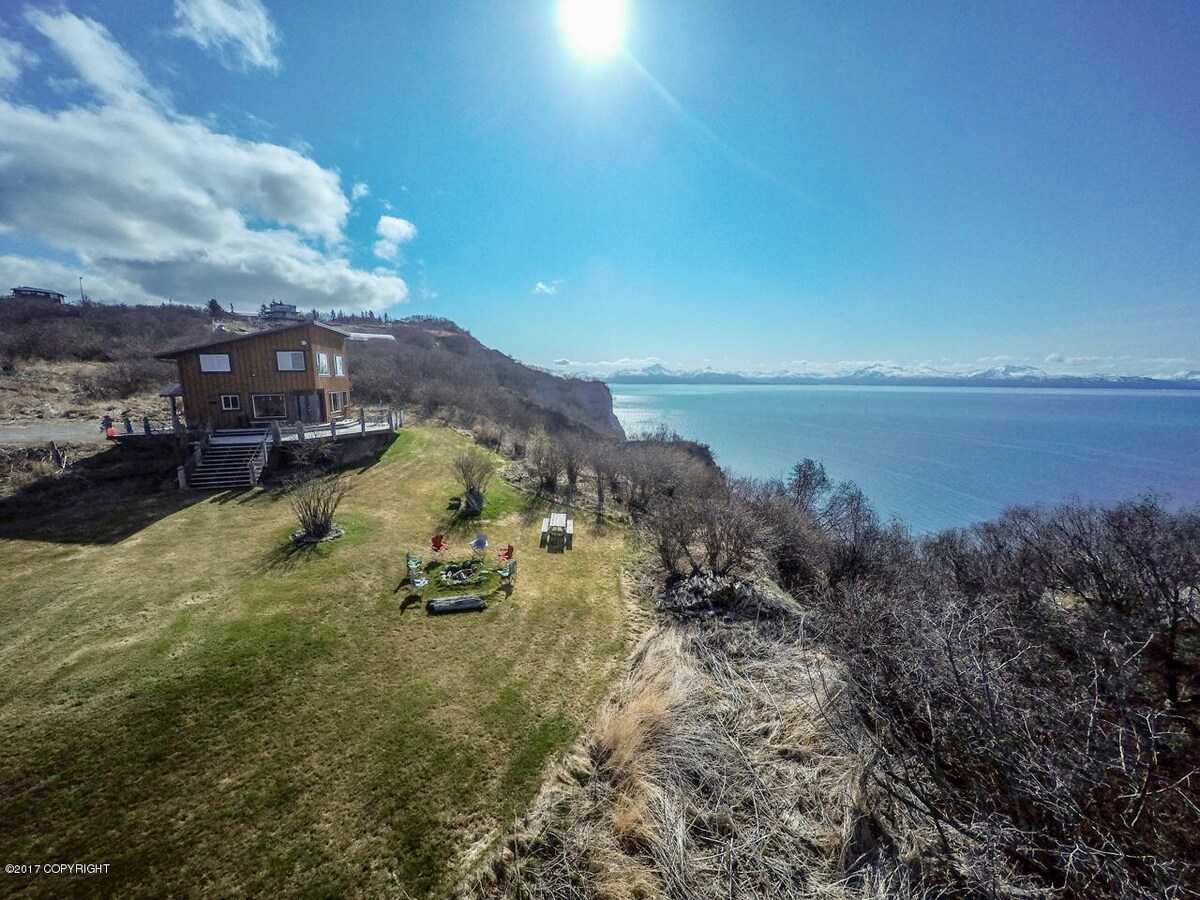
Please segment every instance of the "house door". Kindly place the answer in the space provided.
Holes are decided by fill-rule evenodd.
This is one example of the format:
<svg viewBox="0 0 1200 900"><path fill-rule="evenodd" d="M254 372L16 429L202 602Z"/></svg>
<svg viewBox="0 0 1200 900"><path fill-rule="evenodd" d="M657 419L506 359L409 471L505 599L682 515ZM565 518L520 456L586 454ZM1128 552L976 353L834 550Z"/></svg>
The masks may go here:
<svg viewBox="0 0 1200 900"><path fill-rule="evenodd" d="M322 412L320 394L314 391L313 393L296 394L297 419L304 423L316 423L324 420Z"/></svg>

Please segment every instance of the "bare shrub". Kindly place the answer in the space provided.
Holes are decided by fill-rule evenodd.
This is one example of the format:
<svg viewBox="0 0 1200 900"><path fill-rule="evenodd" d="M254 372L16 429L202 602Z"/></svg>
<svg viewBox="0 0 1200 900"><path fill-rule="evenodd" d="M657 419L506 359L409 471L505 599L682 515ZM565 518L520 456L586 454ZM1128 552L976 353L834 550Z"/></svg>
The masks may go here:
<svg viewBox="0 0 1200 900"><path fill-rule="evenodd" d="M694 574L702 572L723 575L736 571L749 571L769 556L773 539L770 530L765 527L755 506L755 484L747 480L730 480L719 473L689 465L675 471L676 481L670 495L657 494L652 497L641 521L662 564L669 574Z"/></svg>
<svg viewBox="0 0 1200 900"><path fill-rule="evenodd" d="M590 467L594 476L598 505L602 508L605 502L607 490L615 483L617 464L617 453L613 444L607 441L596 440L589 442L587 449L587 463Z"/></svg>
<svg viewBox="0 0 1200 900"><path fill-rule="evenodd" d="M1151 502L1109 508L1065 506L1052 511L1012 510L994 524L937 536L925 542L920 558L881 563L894 570L882 579L847 578L815 597L823 613L821 638L841 664L850 702L830 709L830 732L850 745L870 748L872 782L890 801L877 813L893 833L933 829L942 848L929 871L991 896L1019 896L1033 885L1055 885L1062 896L1170 896L1185 885L1190 810L1176 787L1195 773L1195 755L1185 737L1196 724L1168 695L1183 697L1183 668L1173 649L1185 625L1195 634L1196 619L1187 609L1196 575L1195 517L1167 514Z"/></svg>
<svg viewBox="0 0 1200 900"><path fill-rule="evenodd" d="M320 472L326 470L334 461L334 448L331 443L311 441L284 443L283 452L289 467L296 471L293 483L313 478Z"/></svg>
<svg viewBox="0 0 1200 900"><path fill-rule="evenodd" d="M476 424L472 430L473 439L479 444L493 450L500 450L503 438L503 434L499 427L487 420Z"/></svg>
<svg viewBox="0 0 1200 900"><path fill-rule="evenodd" d="M70 465L70 454L65 451L58 451L57 459L53 451L41 448L0 448L0 487L13 491L19 491L46 478L62 475Z"/></svg>
<svg viewBox="0 0 1200 900"><path fill-rule="evenodd" d="M333 530L336 510L351 490L351 483L345 476L336 475L324 478L316 478L293 483L288 494L289 503L298 520L304 535L315 540L325 537Z"/></svg>
<svg viewBox="0 0 1200 900"><path fill-rule="evenodd" d="M167 379L173 370L171 366L152 360L132 360L111 365L95 379L95 389L101 399L114 398L125 399L142 392L157 388Z"/></svg>
<svg viewBox="0 0 1200 900"><path fill-rule="evenodd" d="M573 432L568 432L560 436L558 443L569 494L575 494L579 475L587 461L587 444L579 435Z"/></svg>
<svg viewBox="0 0 1200 900"><path fill-rule="evenodd" d="M822 463L806 458L794 466L790 473L787 483L787 487L796 503L803 509L814 514L821 500L833 487Z"/></svg>
<svg viewBox="0 0 1200 900"><path fill-rule="evenodd" d="M454 476L465 492L477 492L481 494L486 490L494 472L494 466L492 458L485 452L477 448L472 448L457 456L452 462Z"/></svg>
<svg viewBox="0 0 1200 900"><path fill-rule="evenodd" d="M693 452L694 445L683 442L654 441L628 442L622 446L617 468L628 484L628 505L635 514L646 511L657 498L671 498L687 494L695 496L701 494L719 475L709 461Z"/></svg>
<svg viewBox="0 0 1200 900"><path fill-rule="evenodd" d="M541 489L552 494L557 491L558 483L564 467L563 455L558 441L547 433L544 429L538 428L530 432L527 439L527 450L526 457L534 474L538 477Z"/></svg>

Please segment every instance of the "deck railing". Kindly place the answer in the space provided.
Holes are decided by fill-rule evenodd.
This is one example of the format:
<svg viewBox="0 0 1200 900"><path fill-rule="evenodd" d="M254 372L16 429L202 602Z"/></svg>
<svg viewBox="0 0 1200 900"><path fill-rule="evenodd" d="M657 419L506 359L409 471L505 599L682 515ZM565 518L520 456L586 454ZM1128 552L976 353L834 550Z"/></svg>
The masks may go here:
<svg viewBox="0 0 1200 900"><path fill-rule="evenodd" d="M335 439L370 433L387 431L393 433L403 426L405 416L401 410L388 409L369 411L360 408L358 417L337 419L320 423L305 423L279 424L280 440L301 440L331 438Z"/></svg>

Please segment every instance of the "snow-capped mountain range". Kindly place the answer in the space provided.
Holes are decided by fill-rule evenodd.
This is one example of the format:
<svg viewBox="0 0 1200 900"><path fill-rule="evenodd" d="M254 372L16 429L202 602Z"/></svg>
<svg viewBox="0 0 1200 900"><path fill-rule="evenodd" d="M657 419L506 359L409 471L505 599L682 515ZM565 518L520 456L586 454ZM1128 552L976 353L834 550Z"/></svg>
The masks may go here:
<svg viewBox="0 0 1200 900"><path fill-rule="evenodd" d="M828 371L807 368L770 371L722 371L709 368L697 370L677 370L656 363L640 368L624 368L605 374L587 371L586 366L567 365L557 370L567 374L594 378L615 384L645 383L770 384L808 384L954 386L1082 387L1200 389L1200 370L1182 371L1165 377L1097 374L1054 374L1035 367L1023 365L1002 365L967 371L942 370L925 365L907 367L881 363L855 368L838 368Z"/></svg>

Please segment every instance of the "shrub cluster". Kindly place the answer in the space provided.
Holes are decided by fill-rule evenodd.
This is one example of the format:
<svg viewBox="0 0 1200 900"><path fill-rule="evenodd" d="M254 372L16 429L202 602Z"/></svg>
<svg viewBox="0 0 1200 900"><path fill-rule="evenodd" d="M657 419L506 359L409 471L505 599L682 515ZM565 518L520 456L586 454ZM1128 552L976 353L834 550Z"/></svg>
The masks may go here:
<svg viewBox="0 0 1200 900"><path fill-rule="evenodd" d="M740 567L764 569L817 615L810 635L838 664L844 690L821 710L842 751L866 758L864 792L886 799L871 810L868 826L903 871L901 881L953 896L1170 896L1197 888L1195 781L1200 763L1200 511L1171 512L1153 496L1106 507L1079 504L1010 510L994 521L917 540L897 523L883 524L853 484L832 484L819 464L805 460L785 479L757 483L707 475L665 492L652 490L640 520L668 574L723 573ZM904 858L903 846L926 846L920 859Z"/></svg>
<svg viewBox="0 0 1200 900"><path fill-rule="evenodd" d="M57 305L38 300L20 299L0 302L0 359L10 366L15 359L127 362L140 366L152 364L152 356L165 347L193 341L198 343L211 336L209 317L200 309L181 305L131 306L89 303L82 305Z"/></svg>

